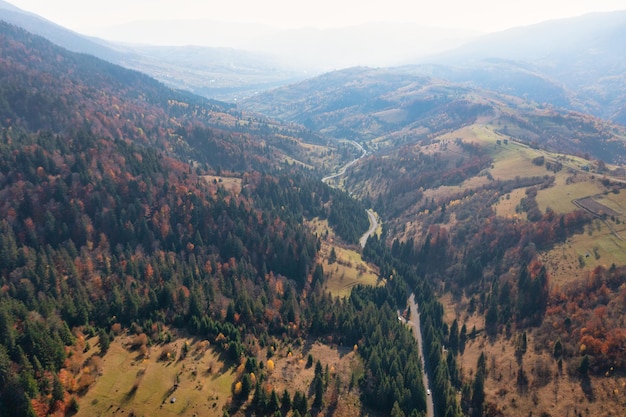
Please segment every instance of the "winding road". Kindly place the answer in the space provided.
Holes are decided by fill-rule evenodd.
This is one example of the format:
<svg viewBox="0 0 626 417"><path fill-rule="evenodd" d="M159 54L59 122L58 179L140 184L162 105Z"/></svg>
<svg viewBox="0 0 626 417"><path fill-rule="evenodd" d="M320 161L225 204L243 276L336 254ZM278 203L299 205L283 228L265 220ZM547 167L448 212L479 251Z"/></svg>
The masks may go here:
<svg viewBox="0 0 626 417"><path fill-rule="evenodd" d="M345 165L336 173L322 178L322 182L326 183L330 180L345 174L347 169L352 166L367 155L367 151L360 144L352 140L344 141L352 144L358 148L359 148L362 153L359 157L349 162Z"/></svg>
<svg viewBox="0 0 626 417"><path fill-rule="evenodd" d="M355 164L361 159L367 155L367 151L358 142L351 140L345 142L353 144L356 147L362 152L360 156L341 167L337 173L322 178L322 182L327 183L331 180L340 176L344 175L349 168ZM369 229L367 230L359 240L361 248L365 247L367 240L377 229L379 225L378 220L374 212L370 209L368 209L367 212L370 225Z"/></svg>
<svg viewBox="0 0 626 417"><path fill-rule="evenodd" d="M427 413L427 417L434 417L434 407L433 396L430 388L428 376L426 370L425 356L421 331L419 311L416 303L414 294L411 294L408 301L411 320L406 321L400 316L398 317L412 327L415 338L417 342L421 360L423 384L428 393L426 397ZM326 183L330 180L345 174L347 169L352 166L367 155L367 151L358 143L354 141L346 141L359 148L362 152L361 156L354 160L349 162L345 165L336 173L322 178L322 182ZM369 237L377 230L379 223L375 213L369 208L367 212L370 224L369 229L364 233L359 242L361 247L364 248Z"/></svg>
<svg viewBox="0 0 626 417"><path fill-rule="evenodd" d="M377 230L378 226L379 225L378 220L374 212L370 209L368 209L367 212L369 220L370 226L369 228L363 235L360 239L360 244L361 248L364 248L366 244L369 237Z"/></svg>

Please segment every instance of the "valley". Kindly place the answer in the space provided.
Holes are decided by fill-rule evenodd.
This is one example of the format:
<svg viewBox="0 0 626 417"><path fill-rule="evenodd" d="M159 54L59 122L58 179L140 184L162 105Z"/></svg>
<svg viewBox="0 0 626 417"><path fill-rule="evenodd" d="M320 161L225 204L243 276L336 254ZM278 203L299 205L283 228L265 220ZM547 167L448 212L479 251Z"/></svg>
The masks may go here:
<svg viewBox="0 0 626 417"><path fill-rule="evenodd" d="M308 74L281 66L266 55L200 47L117 46L78 35L0 1L0 416L243 416L542 417L612 417L625 414L626 400L626 128L623 123L623 58L614 42L626 27L622 12L592 15L493 34L426 61L393 67L352 67ZM523 47L540 35L548 37L536 49ZM552 34L552 26L572 35L572 41Z"/></svg>
<svg viewBox="0 0 626 417"><path fill-rule="evenodd" d="M489 300L517 298L514 308L519 308L522 298L514 289L514 274L520 273L519 264L507 267L510 256L535 259L533 278L542 267L550 277L545 290L548 311L568 299L566 294L600 270L624 264L622 241L624 204L620 197L624 177L621 166L596 162L587 156L566 154L546 144L525 140L520 119L515 130L501 121L503 116L512 112L511 108L494 111L436 135L414 135L415 144L402 144L413 131L400 125L391 126L399 132L381 132L381 136L362 142L374 151L347 172L341 183L347 190L372 204L383 217L393 253L412 264L440 285L445 300L447 290L452 292L452 303L445 305L458 313L446 323L450 327L455 319L473 334L459 359L460 372L473 374L481 352L491 358L512 355L509 377L513 387L503 388L503 380L497 375L483 380L491 413L527 412L539 408L551 415L564 415L575 410L571 404L595 400L589 396L588 386L579 384L573 364L567 371L553 369L546 351L551 351L556 339L546 338L547 326L556 325L549 311L544 324L537 331L534 352L525 359L516 352L520 333L508 333L515 323L502 317L511 317L510 307L496 307L491 311L501 325L489 329L489 306L504 302ZM502 250L492 270L483 263L480 281L457 293L454 286L468 279L474 256L482 260ZM487 241L473 243L465 231L463 244L454 234L474 228L467 221L477 215L486 216L488 232L482 232ZM552 222L560 218L562 228L572 221L573 233L566 238L557 236L565 230L524 229L530 224L545 221ZM609 386L593 377L591 385L600 384L604 401L623 401L618 378ZM489 237L499 239L495 228L505 229L513 228L502 246L488 241ZM460 255L456 249L460 244L466 251L475 244L489 249L477 249L476 255ZM430 177L431 172L415 170L415 164L427 163L441 175ZM496 359L485 373L503 371L505 363ZM546 384L553 384L553 398L538 396ZM610 408L599 407L596 414L586 405L589 415L610 415ZM508 246L520 233L524 247ZM365 130L356 133L365 136L371 133L371 124L363 124ZM584 212L590 214L583 227L573 225L585 217ZM472 398L461 399L470 414ZM340 114L327 118L343 123ZM456 167L459 174L451 175L450 167ZM620 323L615 323L614 331L620 334ZM351 109L349 118L361 112ZM459 258L468 262L465 266L459 265ZM527 330L529 342L535 334ZM568 351L575 352L570 339ZM558 376L546 379L546 372ZM503 253L514 248L518 253ZM428 257L422 254L428 245ZM561 333L561 340L571 337ZM524 363L530 363L530 370L526 370Z"/></svg>

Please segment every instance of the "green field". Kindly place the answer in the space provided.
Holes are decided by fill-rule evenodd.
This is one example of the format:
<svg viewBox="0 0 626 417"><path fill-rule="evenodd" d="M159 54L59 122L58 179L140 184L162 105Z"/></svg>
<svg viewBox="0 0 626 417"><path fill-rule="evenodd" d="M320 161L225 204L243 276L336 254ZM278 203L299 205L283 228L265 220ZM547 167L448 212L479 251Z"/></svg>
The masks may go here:
<svg viewBox="0 0 626 417"><path fill-rule="evenodd" d="M600 193L603 189L601 185L593 181L578 182L578 183L558 185L538 192L536 200L541 211L544 212L549 208L558 213L568 213L578 209L571 201Z"/></svg>

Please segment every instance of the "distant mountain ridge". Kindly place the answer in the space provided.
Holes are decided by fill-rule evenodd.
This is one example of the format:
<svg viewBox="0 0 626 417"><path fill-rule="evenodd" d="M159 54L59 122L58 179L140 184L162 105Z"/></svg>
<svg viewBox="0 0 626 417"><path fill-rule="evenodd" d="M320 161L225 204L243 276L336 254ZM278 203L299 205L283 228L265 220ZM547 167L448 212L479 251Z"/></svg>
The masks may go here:
<svg viewBox="0 0 626 417"><path fill-rule="evenodd" d="M297 82L325 71L370 62L369 66L406 64L417 65L406 71L513 95L537 102L593 115L626 125L626 43L626 11L590 14L574 18L550 21L490 34L451 50L424 59L418 56L437 51L425 49L420 39L431 38L437 41L439 50L459 45L458 34L447 34L439 30L377 23L347 28L274 31L266 27L250 27L257 37L252 41L241 33L242 24L224 25L199 20L191 22L136 22L124 27L129 30L144 28L149 33L161 32L166 40L180 31L198 33L197 43L207 42L201 35L208 33L216 40L220 31L225 31L220 37L262 52L253 52L232 48L196 46L156 46L116 44L77 34L0 0L0 18L43 36L70 50L92 54L111 62L149 74L170 86L221 100L236 101L270 89Z"/></svg>
<svg viewBox="0 0 626 417"><path fill-rule="evenodd" d="M535 146L571 154L588 155L610 162L620 162L626 158L626 128L585 114L541 105L510 95L430 77L411 67L380 69L359 67L334 72L258 95L241 103L242 107L269 115L287 121L301 123L309 128L337 138L351 139L380 148L394 148L407 143L427 143L433 138L473 124L491 124L505 136Z"/></svg>
<svg viewBox="0 0 626 417"><path fill-rule="evenodd" d="M305 158L306 150L301 144L303 137L320 144L326 140L297 126L282 125L266 118L245 116L232 104L209 99L184 91L172 89L145 74L106 62L90 55L73 53L57 46L49 41L0 20L0 128L19 129L65 135L87 130L96 135L117 140L127 140L159 149L169 154L175 153L178 158L202 159L214 166L233 171L251 168L268 169L281 163L285 159L296 161Z"/></svg>
<svg viewBox="0 0 626 417"><path fill-rule="evenodd" d="M593 114L626 125L626 45L623 41L626 37L626 11L605 13L594 13L574 18L546 22L487 35L459 48L419 62L424 73L458 82L467 82L474 85L530 99L542 103L547 103Z"/></svg>
<svg viewBox="0 0 626 417"><path fill-rule="evenodd" d="M117 50L110 45L105 45L104 41L99 40L78 34L59 25L53 23L35 14L22 10L3 0L0 0L0 19L20 27L30 32L41 36L71 51L90 54L111 62L115 62L123 59L123 56L128 53L121 50Z"/></svg>
<svg viewBox="0 0 626 417"><path fill-rule="evenodd" d="M280 64L315 74L326 71L359 65L376 66L390 66L404 64L416 58L458 46L480 34L471 31L422 26L411 23L372 22L351 26L331 28L319 28L309 27L282 29L256 24L236 22L225 23L217 21L197 19L190 20L137 21L101 30L99 36L120 41L127 39L136 39L145 44L182 45L192 43L196 45L219 46L261 52L273 56Z"/></svg>
<svg viewBox="0 0 626 417"><path fill-rule="evenodd" d="M175 88L187 90L206 97L232 100L239 96L250 95L257 91L271 88L304 78L304 74L279 63L269 55L233 49L202 47L153 47L114 43L76 33L34 14L22 10L4 1L0 0L0 19L23 28L32 33L42 36L56 44L74 52L86 53L116 64L145 73Z"/></svg>

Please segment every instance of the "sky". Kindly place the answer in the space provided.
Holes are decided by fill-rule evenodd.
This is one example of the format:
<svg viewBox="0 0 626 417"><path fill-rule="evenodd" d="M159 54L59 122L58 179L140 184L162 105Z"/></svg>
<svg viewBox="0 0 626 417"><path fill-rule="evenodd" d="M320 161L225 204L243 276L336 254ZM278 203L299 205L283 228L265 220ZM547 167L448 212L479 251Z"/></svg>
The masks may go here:
<svg viewBox="0 0 626 417"><path fill-rule="evenodd" d="M410 22L425 26L464 29L482 32L493 32L516 26L523 26L547 20L578 16L589 12L622 10L626 9L626 0L307 0L79 0L6 0L11 4L39 15L58 24L87 35L98 33L99 29L140 20L203 19L230 22L255 22L281 28L313 27L322 29L355 25L370 22Z"/></svg>

